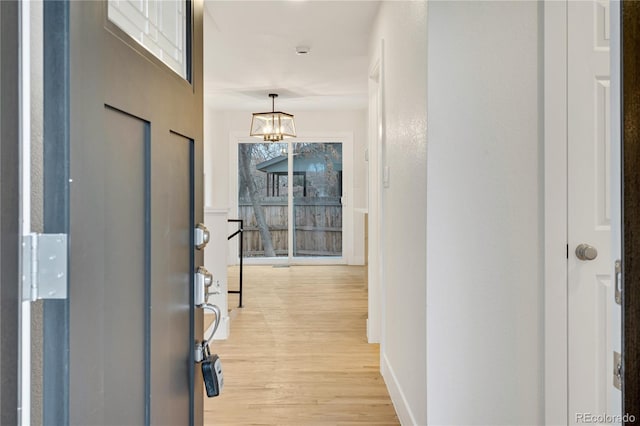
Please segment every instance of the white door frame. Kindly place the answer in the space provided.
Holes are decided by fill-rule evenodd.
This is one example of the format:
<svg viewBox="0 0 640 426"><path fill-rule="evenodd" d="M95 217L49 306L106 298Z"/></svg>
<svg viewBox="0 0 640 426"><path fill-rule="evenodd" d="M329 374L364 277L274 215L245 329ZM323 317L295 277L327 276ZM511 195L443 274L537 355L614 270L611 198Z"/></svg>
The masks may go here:
<svg viewBox="0 0 640 426"><path fill-rule="evenodd" d="M383 116L384 70L384 41L380 40L379 48L375 50L369 72L368 153L368 220L370 225L368 229L369 234L368 243L368 303L367 336L369 343L382 343L382 325L384 321L383 268L383 246L381 241L383 228L383 193L382 176L384 154L383 150L385 133Z"/></svg>
<svg viewBox="0 0 640 426"><path fill-rule="evenodd" d="M620 1L611 0L610 14L611 20L610 58L611 64L610 74L611 78L610 94L611 114L611 255L612 261L610 265L612 277L615 277L615 259L622 259L622 89L621 73L622 55L621 25L614 24L621 22L621 8ZM616 352L622 353L622 306L614 303L611 312L613 329L611 334L612 350ZM609 400L610 414L623 416L622 407L622 393L610 385L608 394ZM615 285L615 278L611 281Z"/></svg>
<svg viewBox="0 0 640 426"><path fill-rule="evenodd" d="M621 6L620 1L611 0L610 7L611 30L610 37L610 97L611 107L610 114L611 148L610 153L612 162L611 167L611 251L612 261L610 265L612 277L615 277L615 259L622 259L622 146L622 94L621 67L622 63L621 56ZM620 305L614 304L612 311L612 328L611 332L612 350L622 353L622 309ZM611 415L623 415L622 408L622 393L611 386L608 393Z"/></svg>
<svg viewBox="0 0 640 426"><path fill-rule="evenodd" d="M568 294L567 242L568 228L567 223L568 205L567 180L568 176L567 163L567 54L567 1L552 1L546 0L544 6L544 185L545 218L544 225L544 261L545 323L544 327L545 343L544 373L545 425L568 424L568 401L567 397L568 385L568 347L568 314L567 310Z"/></svg>
<svg viewBox="0 0 640 426"><path fill-rule="evenodd" d="M311 143L315 142L342 143L343 181L343 221L342 228L343 246L342 257L312 257L306 258L296 257L260 258L245 259L243 264L262 264L275 265L279 264L300 265L321 265L352 264L354 256L354 241L353 219L354 213L353 202L353 165L354 136L352 132L306 132L293 139L284 140L283 143L299 143ZM238 217L238 143L261 143L257 138L247 136L246 132L230 132L229 139L229 211L231 217ZM237 264L238 242L237 238L230 241L228 259L228 265ZM289 212L291 218L292 204L290 200ZM292 235L289 235L289 244L292 244ZM231 227L229 232L233 232Z"/></svg>

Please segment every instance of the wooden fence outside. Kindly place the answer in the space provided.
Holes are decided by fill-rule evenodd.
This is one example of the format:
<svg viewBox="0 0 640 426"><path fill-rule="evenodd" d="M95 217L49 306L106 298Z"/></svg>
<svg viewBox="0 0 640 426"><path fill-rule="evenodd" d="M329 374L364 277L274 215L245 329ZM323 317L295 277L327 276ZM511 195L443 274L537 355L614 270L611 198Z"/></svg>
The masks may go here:
<svg viewBox="0 0 640 426"><path fill-rule="evenodd" d="M339 197L295 197L294 202L294 256L342 256L342 206ZM270 197L262 199L261 203L270 232L276 256L287 256L288 234L288 210L287 197ZM243 244L245 257L264 257L264 248L251 203L240 201L239 206L239 218L244 220Z"/></svg>

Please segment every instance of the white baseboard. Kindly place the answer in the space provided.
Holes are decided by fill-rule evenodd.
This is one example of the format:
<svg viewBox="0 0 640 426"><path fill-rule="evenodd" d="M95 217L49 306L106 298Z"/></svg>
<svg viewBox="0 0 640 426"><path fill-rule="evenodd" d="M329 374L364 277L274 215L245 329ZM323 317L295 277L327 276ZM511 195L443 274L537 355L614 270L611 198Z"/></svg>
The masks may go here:
<svg viewBox="0 0 640 426"><path fill-rule="evenodd" d="M381 372L401 425L408 426L417 426L417 423L393 370L385 354L383 354L381 358L382 359Z"/></svg>
<svg viewBox="0 0 640 426"><path fill-rule="evenodd" d="M353 256L349 265L361 266L365 265L365 261L364 256Z"/></svg>
<svg viewBox="0 0 640 426"><path fill-rule="evenodd" d="M222 319L217 331L213 339L214 340L225 340L229 337L230 329L230 322L228 316L224 316ZM204 337L206 338L210 335L213 330L214 322L205 330Z"/></svg>

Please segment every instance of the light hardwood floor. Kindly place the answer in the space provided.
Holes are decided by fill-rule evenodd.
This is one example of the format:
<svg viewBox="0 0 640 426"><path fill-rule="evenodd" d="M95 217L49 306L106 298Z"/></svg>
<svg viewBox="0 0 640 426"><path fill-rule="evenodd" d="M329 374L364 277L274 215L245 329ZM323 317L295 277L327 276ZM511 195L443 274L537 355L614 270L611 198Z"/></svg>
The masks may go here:
<svg viewBox="0 0 640 426"><path fill-rule="evenodd" d="M205 425L395 425L399 424L379 370L379 345L368 344L366 338L367 297L363 267L333 266L293 266L289 268L275 268L268 266L245 266L245 283L244 308L232 311L230 339L212 344L212 351L219 354L223 366L225 383L222 396L205 400ZM237 288L237 268L230 268L229 287ZM237 306L237 295L229 295L229 306Z"/></svg>

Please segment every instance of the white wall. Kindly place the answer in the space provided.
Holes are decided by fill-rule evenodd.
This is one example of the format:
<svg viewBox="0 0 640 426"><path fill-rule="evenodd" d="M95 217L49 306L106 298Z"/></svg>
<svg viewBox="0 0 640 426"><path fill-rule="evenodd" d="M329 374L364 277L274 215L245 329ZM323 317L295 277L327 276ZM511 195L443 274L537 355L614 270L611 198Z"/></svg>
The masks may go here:
<svg viewBox="0 0 640 426"><path fill-rule="evenodd" d="M405 424L426 425L426 283L425 261L426 255L426 185L427 151L426 115L427 99L427 28L426 24L427 4L421 2L382 2L371 39L370 56L375 63L382 39L384 42L384 60L382 72L384 146L383 161L390 169L389 187L382 189L383 220L381 232L382 260L382 294L384 301L381 342L381 370L400 419Z"/></svg>
<svg viewBox="0 0 640 426"><path fill-rule="evenodd" d="M541 6L533 2L429 2L428 130L427 263L427 403L429 425L455 424L528 425L543 424L543 283L542 244L543 220L542 83Z"/></svg>

